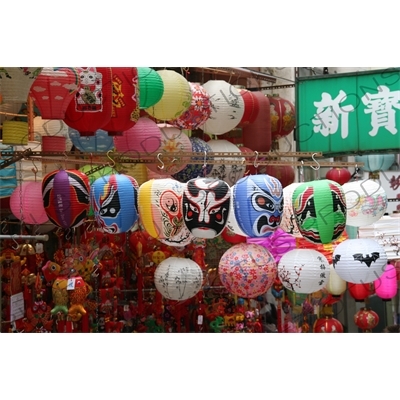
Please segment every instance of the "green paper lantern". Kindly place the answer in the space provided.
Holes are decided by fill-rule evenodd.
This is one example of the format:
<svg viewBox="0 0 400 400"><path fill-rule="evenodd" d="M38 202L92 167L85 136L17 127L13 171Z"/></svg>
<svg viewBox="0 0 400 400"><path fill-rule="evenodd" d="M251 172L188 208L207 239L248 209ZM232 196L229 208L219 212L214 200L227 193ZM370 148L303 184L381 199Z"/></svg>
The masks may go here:
<svg viewBox="0 0 400 400"><path fill-rule="evenodd" d="M144 109L150 107L154 105L161 100L164 92L164 85L163 81L161 77L157 71L151 68L147 67L137 67L138 74L139 80L139 99L140 109Z"/></svg>
<svg viewBox="0 0 400 400"><path fill-rule="evenodd" d="M341 185L331 180L326 180L313 181L300 184L294 191L292 197L293 210L301 235L307 240L313 243L318 243L327 244L339 238L345 230L346 224L346 214L347 210L346 205L345 195Z"/></svg>

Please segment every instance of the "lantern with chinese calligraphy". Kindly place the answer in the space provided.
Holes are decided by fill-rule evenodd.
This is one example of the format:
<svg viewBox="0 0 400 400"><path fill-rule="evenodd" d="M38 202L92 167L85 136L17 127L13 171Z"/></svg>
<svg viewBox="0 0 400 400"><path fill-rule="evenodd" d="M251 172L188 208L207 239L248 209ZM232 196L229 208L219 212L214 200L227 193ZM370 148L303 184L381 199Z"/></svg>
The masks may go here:
<svg viewBox="0 0 400 400"><path fill-rule="evenodd" d="M44 208L49 219L55 225L65 229L72 228L79 226L85 222L90 206L90 186L88 177L83 172L76 170L60 170L51 172L44 177L42 183L42 195Z"/></svg>
<svg viewBox="0 0 400 400"><path fill-rule="evenodd" d="M218 272L220 280L224 287L231 293L244 298L255 298L266 293L273 284L277 271L276 263L273 257L269 251L261 245L249 243L241 243L233 246L224 253L219 261Z"/></svg>
<svg viewBox="0 0 400 400"><path fill-rule="evenodd" d="M42 69L40 73L32 85L29 94L33 98L36 105L40 112L41 117L44 119L55 119L60 120L64 119L67 108L70 102L73 100L74 96L78 89L79 82L78 71L74 68L46 68L48 67Z"/></svg>
<svg viewBox="0 0 400 400"><path fill-rule="evenodd" d="M228 132L238 126L244 114L244 103L243 98L238 90L234 86L223 80L210 80L203 85L204 90L209 94L211 105L211 114L204 124L199 127L204 131L204 133L216 135L221 135Z"/></svg>
<svg viewBox="0 0 400 400"><path fill-rule="evenodd" d="M145 109L154 105L161 100L164 90L164 85L163 81L161 77L157 71L151 68L147 67L137 67L139 80L140 105L140 109Z"/></svg>
<svg viewBox="0 0 400 400"><path fill-rule="evenodd" d="M363 307L354 315L354 321L358 328L359 328L364 332L372 332L372 328L373 330L379 323L379 317L377 313L369 308Z"/></svg>
<svg viewBox="0 0 400 400"><path fill-rule="evenodd" d="M346 204L344 192L341 185L333 181L327 180L318 180L300 184L294 191L292 197L294 212L300 232L305 239L315 243L328 243L339 238L345 230L346 222Z"/></svg>
<svg viewBox="0 0 400 400"><path fill-rule="evenodd" d="M372 239L347 239L338 245L333 252L333 265L338 275L347 282L358 283L368 283L372 282L380 277L384 271L387 261L387 257L384 248L376 241Z"/></svg>
<svg viewBox="0 0 400 400"><path fill-rule="evenodd" d="M276 140L288 135L292 132L296 124L295 111L294 105L289 101L280 97L277 95L269 96L270 106L271 130L272 139Z"/></svg>
<svg viewBox="0 0 400 400"><path fill-rule="evenodd" d="M91 184L90 199L90 203L93 210L95 219L102 231L107 233L116 234L129 231L135 224L138 218L137 207L137 192L138 186L136 181L131 176L116 174L112 174L99 177Z"/></svg>
<svg viewBox="0 0 400 400"><path fill-rule="evenodd" d="M180 301L189 299L195 296L201 289L203 282L203 274L201 268L197 263L190 259L177 257L169 257L159 263L154 273L154 283L157 289L166 299Z"/></svg>
<svg viewBox="0 0 400 400"><path fill-rule="evenodd" d="M347 225L357 227L368 226L379 220L383 216L386 211L388 203L387 195L383 187L377 182L370 179L345 183L342 187L345 195L347 210Z"/></svg>
<svg viewBox="0 0 400 400"><path fill-rule="evenodd" d="M136 67L112 67L112 84L113 90L111 119L100 129L107 131L110 136L118 136L135 125L140 115L138 72Z"/></svg>
<svg viewBox="0 0 400 400"><path fill-rule="evenodd" d="M392 264L388 263L385 268L384 272L378 279L374 281L374 286L376 295L384 301L388 301L395 297L398 291L397 272L395 268Z"/></svg>
<svg viewBox="0 0 400 400"><path fill-rule="evenodd" d="M269 237L278 227L282 218L283 206L283 193L281 183L276 178L264 174L260 175L252 175L242 178L234 185L233 196L233 203L236 219L241 229L248 237Z"/></svg>
<svg viewBox="0 0 400 400"><path fill-rule="evenodd" d="M163 82L164 90L161 99L153 105L144 110L151 116L160 121L167 121L175 119L182 115L190 106L192 97L192 94L189 83L185 77L172 70L159 70L158 73Z"/></svg>
<svg viewBox="0 0 400 400"><path fill-rule="evenodd" d="M138 208L140 220L145 230L150 236L167 244L173 246L184 246L191 242L193 238L191 234L184 224L182 205L182 198L185 184L171 178L166 178L162 179L152 179L142 184L139 189L138 194Z"/></svg>
<svg viewBox="0 0 400 400"><path fill-rule="evenodd" d="M316 250L306 249L293 249L283 255L278 264L278 276L284 286L289 290L293 292L305 294L316 292L324 288L328 282L330 273L329 264L325 256Z"/></svg>
<svg viewBox="0 0 400 400"><path fill-rule="evenodd" d="M231 193L229 185L225 182L221 180L206 177L191 179L186 183L182 199L184 223L194 237L206 239L211 239L221 234L227 223L230 207L230 201Z"/></svg>
<svg viewBox="0 0 400 400"><path fill-rule="evenodd" d="M76 67L79 77L79 86L74 98L69 104L66 111L64 121L68 126L80 132L81 136L93 136L98 129L102 129L110 120L112 115L113 96L112 73L111 68L107 67Z"/></svg>

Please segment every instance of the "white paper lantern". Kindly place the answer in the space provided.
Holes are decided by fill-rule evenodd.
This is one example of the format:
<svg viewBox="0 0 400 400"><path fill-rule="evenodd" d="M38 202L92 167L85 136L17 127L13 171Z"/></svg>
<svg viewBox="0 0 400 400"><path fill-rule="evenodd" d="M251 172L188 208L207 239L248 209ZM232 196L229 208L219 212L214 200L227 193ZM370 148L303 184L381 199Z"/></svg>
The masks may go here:
<svg viewBox="0 0 400 400"><path fill-rule="evenodd" d="M330 273L328 282L326 286L326 288L327 292L331 294L333 296L339 296L342 294L346 291L347 285L346 281L339 276L336 272L335 269L331 263L330 266Z"/></svg>
<svg viewBox="0 0 400 400"><path fill-rule="evenodd" d="M301 238L302 236L300 232L294 212L293 207L292 197L294 190L302 184L297 182L289 185L283 188L283 193L284 205L280 227L286 232L291 234L296 237Z"/></svg>
<svg viewBox="0 0 400 400"><path fill-rule="evenodd" d="M379 278L384 271L387 261L387 256L383 247L376 241L372 239L347 239L339 244L335 249L333 253L333 265L337 274L347 282L358 284L363 283L370 283Z"/></svg>
<svg viewBox="0 0 400 400"><path fill-rule="evenodd" d="M159 263L154 274L154 282L157 290L166 298L170 300L186 300L195 296L201 290L203 279L203 274L199 265L191 259L175 257L169 257Z"/></svg>
<svg viewBox="0 0 400 400"><path fill-rule="evenodd" d="M293 249L283 255L278 264L278 275L283 285L289 290L297 293L308 294L319 291L327 285L330 275L329 262L323 254L315 250L309 249Z"/></svg>
<svg viewBox="0 0 400 400"><path fill-rule="evenodd" d="M347 217L346 224L352 226L360 227L363 226L367 226L379 220L383 216L386 211L388 203L387 195L383 187L376 181L368 179L345 183L342 187L345 194L347 210Z"/></svg>
<svg viewBox="0 0 400 400"><path fill-rule="evenodd" d="M245 237L249 237L243 231L240 227L235 215L234 204L234 196L233 196L235 185L234 185L230 187L231 196L230 199L230 208L227 221L227 225L226 225L229 230L235 234Z"/></svg>
<svg viewBox="0 0 400 400"><path fill-rule="evenodd" d="M203 85L204 90L208 93L211 105L211 114L204 124L199 127L207 134L220 135L228 132L238 126L244 114L244 101L238 89L224 80L210 80Z"/></svg>

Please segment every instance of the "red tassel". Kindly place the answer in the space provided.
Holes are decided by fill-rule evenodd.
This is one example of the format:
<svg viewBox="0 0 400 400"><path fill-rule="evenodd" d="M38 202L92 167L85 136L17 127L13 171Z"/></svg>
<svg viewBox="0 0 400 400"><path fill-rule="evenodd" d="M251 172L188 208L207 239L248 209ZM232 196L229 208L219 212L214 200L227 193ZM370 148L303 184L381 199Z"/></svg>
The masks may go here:
<svg viewBox="0 0 400 400"><path fill-rule="evenodd" d="M89 333L89 318L88 313L87 313L83 315L81 321L81 327L82 333Z"/></svg>

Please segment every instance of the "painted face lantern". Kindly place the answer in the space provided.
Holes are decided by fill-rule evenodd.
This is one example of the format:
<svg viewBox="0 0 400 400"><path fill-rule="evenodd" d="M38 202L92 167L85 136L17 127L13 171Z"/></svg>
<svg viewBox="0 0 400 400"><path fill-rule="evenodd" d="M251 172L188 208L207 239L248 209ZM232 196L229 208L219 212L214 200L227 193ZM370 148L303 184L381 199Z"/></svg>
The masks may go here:
<svg viewBox="0 0 400 400"><path fill-rule="evenodd" d="M277 229L281 221L283 210L283 191L282 186L279 180L269 175L263 174L258 175L252 175L242 178L234 186L233 197L233 204L237 221L240 227L245 234L250 237L268 237Z"/></svg>
<svg viewBox="0 0 400 400"><path fill-rule="evenodd" d="M194 237L209 239L213 238L221 234L226 225L230 207L230 199L231 193L229 185L220 179L207 178L197 178L189 180L186 185L182 199L184 218L185 224Z"/></svg>

